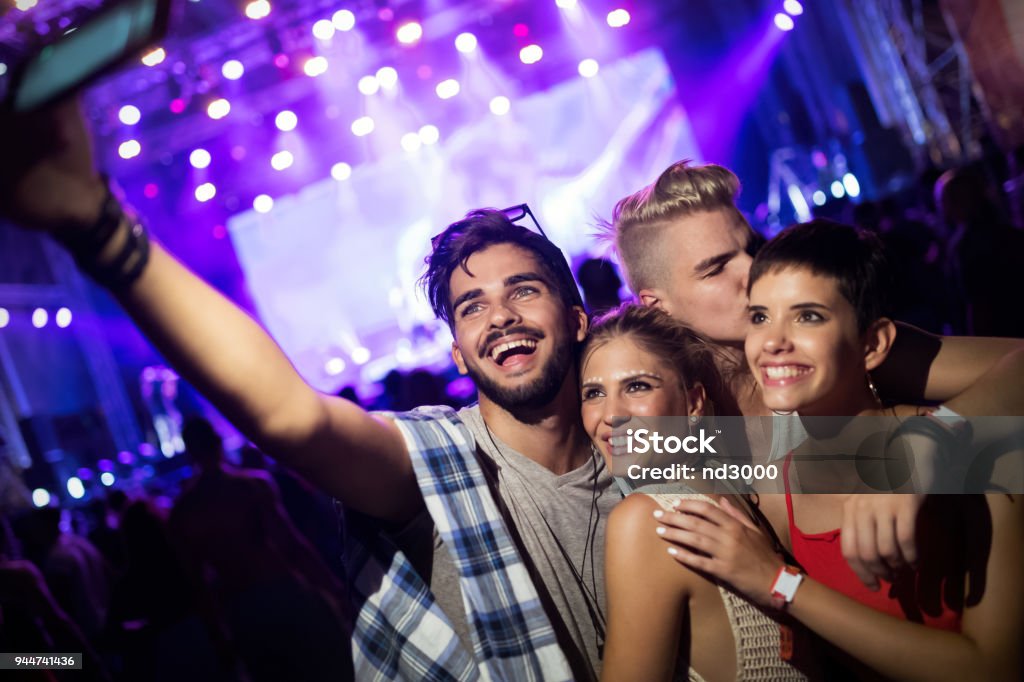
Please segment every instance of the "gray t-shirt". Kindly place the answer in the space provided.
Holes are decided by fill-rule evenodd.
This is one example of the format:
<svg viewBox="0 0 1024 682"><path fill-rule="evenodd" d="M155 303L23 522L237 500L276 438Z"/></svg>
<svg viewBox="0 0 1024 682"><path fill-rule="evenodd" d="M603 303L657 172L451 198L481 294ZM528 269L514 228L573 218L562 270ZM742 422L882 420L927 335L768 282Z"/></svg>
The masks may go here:
<svg viewBox="0 0 1024 682"><path fill-rule="evenodd" d="M478 459L510 532L532 576L535 586L576 680L598 679L605 629L604 543L607 517L621 496L601 457L596 455L580 468L562 475L555 474L501 442L486 427L476 405L458 412L476 441ZM440 608L446 614L466 648L472 651L472 641L456 568L426 509L392 537L430 586Z"/></svg>

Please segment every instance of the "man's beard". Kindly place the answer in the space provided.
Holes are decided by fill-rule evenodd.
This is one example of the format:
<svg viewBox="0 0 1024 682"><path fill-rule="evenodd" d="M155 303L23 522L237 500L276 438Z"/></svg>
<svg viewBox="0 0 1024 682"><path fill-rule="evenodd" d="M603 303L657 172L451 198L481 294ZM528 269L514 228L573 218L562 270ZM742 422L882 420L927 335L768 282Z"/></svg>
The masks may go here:
<svg viewBox="0 0 1024 682"><path fill-rule="evenodd" d="M561 389L565 379L573 364L572 344L563 344L561 348L556 348L553 354L542 367L538 377L529 383L512 388L503 386L489 377L477 366L467 361L466 366L467 373L474 382L479 392L501 408L513 413L524 410L533 410L545 407L553 402Z"/></svg>

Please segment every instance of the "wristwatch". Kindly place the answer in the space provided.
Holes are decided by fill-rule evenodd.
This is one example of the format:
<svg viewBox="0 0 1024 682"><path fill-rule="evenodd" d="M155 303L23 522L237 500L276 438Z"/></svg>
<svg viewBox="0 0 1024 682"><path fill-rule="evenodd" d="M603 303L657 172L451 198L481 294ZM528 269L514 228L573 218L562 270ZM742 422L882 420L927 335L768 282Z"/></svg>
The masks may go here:
<svg viewBox="0 0 1024 682"><path fill-rule="evenodd" d="M785 606L792 602L797 590L804 578L804 573L798 568L793 566L785 565L779 569L779 571L775 578L771 590L771 600L772 606L780 610L785 608Z"/></svg>

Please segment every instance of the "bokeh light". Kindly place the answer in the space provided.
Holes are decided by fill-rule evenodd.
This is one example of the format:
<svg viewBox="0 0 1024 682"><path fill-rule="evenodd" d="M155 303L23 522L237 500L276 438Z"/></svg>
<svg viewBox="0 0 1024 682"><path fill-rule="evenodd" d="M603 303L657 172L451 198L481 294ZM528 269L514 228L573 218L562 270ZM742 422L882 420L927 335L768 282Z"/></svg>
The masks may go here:
<svg viewBox="0 0 1024 682"><path fill-rule="evenodd" d="M285 132L294 130L296 128L298 120L296 114L289 110L283 110L276 115L275 120L275 124L278 129Z"/></svg>
<svg viewBox="0 0 1024 682"><path fill-rule="evenodd" d="M543 49L538 45L532 44L525 47L520 50L520 60L525 64L533 64L541 60L543 56Z"/></svg>
<svg viewBox="0 0 1024 682"><path fill-rule="evenodd" d="M324 41L330 40L333 36L336 30L336 28L331 20L326 19L322 19L315 22L312 27L312 33L315 38Z"/></svg>
<svg viewBox="0 0 1024 682"><path fill-rule="evenodd" d="M133 105L123 105L118 112L118 117L122 124L129 126L137 124L141 119L141 113L138 108Z"/></svg>
<svg viewBox="0 0 1024 682"><path fill-rule="evenodd" d="M207 168L210 165L212 158L210 154L207 150L201 148L197 148L190 153L189 158L189 162L194 168L201 169Z"/></svg>
<svg viewBox="0 0 1024 682"><path fill-rule="evenodd" d="M784 5L784 10L789 14L793 16L800 16L803 12L803 5L797 0L785 0Z"/></svg>
<svg viewBox="0 0 1024 682"><path fill-rule="evenodd" d="M459 34L455 39L455 47L459 52L468 54L474 52L478 46L478 42L476 37L473 33L465 32Z"/></svg>
<svg viewBox="0 0 1024 682"><path fill-rule="evenodd" d="M51 494L46 490L41 488L33 489L32 496L33 503L37 508L48 507L51 501Z"/></svg>
<svg viewBox="0 0 1024 682"><path fill-rule="evenodd" d="M355 25L356 19L354 13L346 9L336 11L332 16L331 22L338 31L350 31Z"/></svg>
<svg viewBox="0 0 1024 682"><path fill-rule="evenodd" d="M292 166L294 162L294 155L289 151L283 150L274 154L271 158L271 165L273 169L279 171L284 170Z"/></svg>
<svg viewBox="0 0 1024 682"><path fill-rule="evenodd" d="M85 494L84 486L80 478L72 476L67 480L66 485L67 490L70 496L75 499L81 499Z"/></svg>
<svg viewBox="0 0 1024 682"><path fill-rule="evenodd" d="M357 84L358 90L364 95L369 96L374 94L379 90L380 86L378 78L373 75L367 75L360 78Z"/></svg>
<svg viewBox="0 0 1024 682"><path fill-rule="evenodd" d="M490 99L489 108L492 113L499 116L507 114L510 109L510 100L504 96L500 95Z"/></svg>
<svg viewBox="0 0 1024 682"><path fill-rule="evenodd" d="M413 132L410 132L403 135L400 141L402 147L405 151L410 152L416 151L421 147L422 143L418 134Z"/></svg>
<svg viewBox="0 0 1024 682"><path fill-rule="evenodd" d="M244 74L244 66L240 61L233 59L225 62L222 66L221 72L223 77L229 80L239 80Z"/></svg>
<svg viewBox="0 0 1024 682"><path fill-rule="evenodd" d="M449 99L456 96L460 90L460 86L457 80L453 79L447 79L437 84L435 91L438 97L442 99Z"/></svg>
<svg viewBox="0 0 1024 682"><path fill-rule="evenodd" d="M31 318L32 325L36 328L42 328L47 324L49 316L47 311L42 308L36 308L33 312Z"/></svg>
<svg viewBox="0 0 1024 682"><path fill-rule="evenodd" d="M367 135L373 131L375 126L373 119L368 116L364 116L355 120L351 125L351 130L353 134L360 137Z"/></svg>
<svg viewBox="0 0 1024 682"><path fill-rule="evenodd" d="M141 152L141 144L136 140L130 139L121 143L118 148L119 156L124 159L130 159L138 156Z"/></svg>
<svg viewBox="0 0 1024 682"><path fill-rule="evenodd" d="M782 13L777 13L774 17L774 23L776 27L783 31L789 31L793 29L795 25L793 19L789 15Z"/></svg>
<svg viewBox="0 0 1024 682"><path fill-rule="evenodd" d="M619 28L625 26L629 23L631 18L628 11L620 8L609 12L606 18L606 21L609 26L613 28Z"/></svg>
<svg viewBox="0 0 1024 682"><path fill-rule="evenodd" d="M327 71L328 65L327 59L322 56L317 56L309 59L304 63L303 68L304 72L307 76L314 77L321 75Z"/></svg>
<svg viewBox="0 0 1024 682"><path fill-rule="evenodd" d="M245 6L245 15L249 18L255 20L263 19L271 13L271 3L267 0L253 0Z"/></svg>
<svg viewBox="0 0 1024 682"><path fill-rule="evenodd" d="M259 213L267 213L272 210L274 203L273 198L266 194L261 194L253 199L253 209Z"/></svg>
<svg viewBox="0 0 1024 682"><path fill-rule="evenodd" d="M430 123L421 127L418 132L418 137L424 145L431 145L436 143L439 139L440 134L438 128Z"/></svg>
<svg viewBox="0 0 1024 682"><path fill-rule="evenodd" d="M412 21L404 24L399 27L396 32L396 37L399 42L405 45L410 45L419 41L422 36L422 27L418 22Z"/></svg>
<svg viewBox="0 0 1024 682"><path fill-rule="evenodd" d="M207 114L211 119L218 120L224 118L230 113L231 107L230 103L227 99L219 98L212 101L207 107Z"/></svg>
<svg viewBox="0 0 1024 682"><path fill-rule="evenodd" d="M72 320L72 312L66 307L60 307L55 315L55 323L60 328L67 328L70 324Z"/></svg>
<svg viewBox="0 0 1024 682"><path fill-rule="evenodd" d="M389 90L396 86L398 81L398 73L393 67L387 66L379 68L376 74L376 79L380 87L386 90Z"/></svg>
<svg viewBox="0 0 1024 682"><path fill-rule="evenodd" d="M599 71L599 64L595 59L587 58L579 62L578 71L581 77L588 78L595 76Z"/></svg>
<svg viewBox="0 0 1024 682"><path fill-rule="evenodd" d="M216 186L209 182L205 182L196 187L194 195L198 202L207 202L216 196Z"/></svg>
<svg viewBox="0 0 1024 682"><path fill-rule="evenodd" d="M331 169L331 175L333 179L340 182L348 179L352 173L352 168L348 163L342 162L338 162L333 165Z"/></svg>
<svg viewBox="0 0 1024 682"><path fill-rule="evenodd" d="M166 57L166 51L161 47L153 50L145 54L141 59L143 64L150 67L155 66L163 62Z"/></svg>

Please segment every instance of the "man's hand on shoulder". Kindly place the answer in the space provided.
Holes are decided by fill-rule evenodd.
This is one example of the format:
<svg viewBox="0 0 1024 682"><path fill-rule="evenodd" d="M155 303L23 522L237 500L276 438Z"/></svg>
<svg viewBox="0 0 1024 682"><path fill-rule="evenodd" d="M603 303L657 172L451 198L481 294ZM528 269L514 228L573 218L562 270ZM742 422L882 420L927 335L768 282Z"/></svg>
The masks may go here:
<svg viewBox="0 0 1024 682"><path fill-rule="evenodd" d="M849 497L844 504L841 532L841 546L843 555L858 578L871 589L879 589L879 578L888 579L901 568L914 565L917 561L916 528L918 515L925 498L923 494L856 494Z"/></svg>

